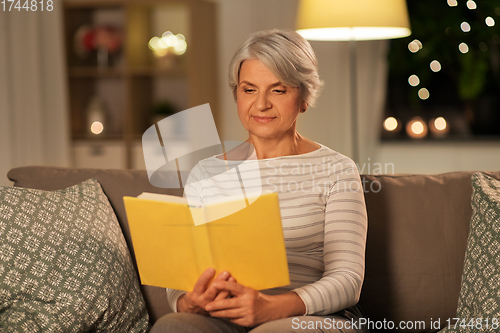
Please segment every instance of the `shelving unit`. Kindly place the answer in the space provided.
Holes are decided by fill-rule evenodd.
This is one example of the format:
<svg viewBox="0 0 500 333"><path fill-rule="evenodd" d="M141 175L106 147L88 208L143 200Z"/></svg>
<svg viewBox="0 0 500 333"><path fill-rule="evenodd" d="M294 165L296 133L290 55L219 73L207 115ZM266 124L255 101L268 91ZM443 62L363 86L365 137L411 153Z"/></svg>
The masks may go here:
<svg viewBox="0 0 500 333"><path fill-rule="evenodd" d="M217 65L216 3L202 0L64 0L64 21L70 113L74 160L74 167L93 167L102 160L101 168L112 167L135 168L140 167L137 147L145 130L153 124L152 106L166 99L174 104L179 111L209 102L217 120ZM118 53L109 56L109 66L98 66L97 51L90 52L84 57L79 56L75 50L75 35L82 26L92 26L111 25L121 30L122 45ZM187 47L186 53L177 57L171 66L163 66L148 47L149 40L155 36L160 36L165 31L171 31L175 34L181 33L186 37ZM87 116L89 104L95 95L99 98L107 115L104 131L97 135L90 132ZM124 161L116 161L121 155ZM83 155L88 154L87 160Z"/></svg>

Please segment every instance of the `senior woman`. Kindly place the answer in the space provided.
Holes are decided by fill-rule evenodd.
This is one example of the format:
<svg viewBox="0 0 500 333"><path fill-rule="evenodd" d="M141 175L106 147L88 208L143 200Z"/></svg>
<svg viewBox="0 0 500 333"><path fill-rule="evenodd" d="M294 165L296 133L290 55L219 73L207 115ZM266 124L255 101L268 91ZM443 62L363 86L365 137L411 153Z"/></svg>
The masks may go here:
<svg viewBox="0 0 500 333"><path fill-rule="evenodd" d="M248 143L253 146L259 169L263 191L278 191L291 282L289 286L263 291L258 291L238 283L229 272L223 272L216 276L213 267L202 273L191 293L167 289L170 305L174 312L161 318L153 327L152 332L261 332L363 332L359 320L361 312L357 305L364 276L364 260L367 226L367 217L362 188L357 168L351 159L300 135L296 129L297 120L315 101L322 83L319 79L315 55L309 43L293 30L271 30L252 34L237 51L230 64L229 82L235 98L240 121L248 132ZM196 179L211 177L211 166L220 163L220 155L199 162L192 172ZM213 194L213 189L202 188L198 191ZM224 184L223 188L239 187L239 184ZM199 200L209 196L205 193L197 193Z"/></svg>

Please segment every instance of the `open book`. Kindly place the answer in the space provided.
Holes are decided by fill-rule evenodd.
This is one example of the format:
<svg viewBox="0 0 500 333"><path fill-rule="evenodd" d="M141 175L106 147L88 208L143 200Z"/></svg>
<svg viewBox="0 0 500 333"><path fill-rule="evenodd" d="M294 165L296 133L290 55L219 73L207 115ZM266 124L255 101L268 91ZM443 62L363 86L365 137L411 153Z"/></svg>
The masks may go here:
<svg viewBox="0 0 500 333"><path fill-rule="evenodd" d="M290 284L279 206L277 193L262 194L244 208L226 216L224 212L234 211L233 207L242 202L228 201L206 206L190 207L185 198L167 195L144 193L137 197L124 197L124 201L136 259L142 284L181 290L190 291L201 274L207 267L214 267L217 273L227 270L241 284L259 290L283 286ZM212 222L195 225L194 219L205 219Z"/></svg>

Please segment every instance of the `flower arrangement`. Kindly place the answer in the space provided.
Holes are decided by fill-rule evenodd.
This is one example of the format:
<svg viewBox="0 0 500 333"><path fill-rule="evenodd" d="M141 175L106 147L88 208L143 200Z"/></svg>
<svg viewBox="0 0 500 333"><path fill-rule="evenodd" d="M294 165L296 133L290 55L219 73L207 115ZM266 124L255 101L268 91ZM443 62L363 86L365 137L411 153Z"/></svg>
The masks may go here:
<svg viewBox="0 0 500 333"><path fill-rule="evenodd" d="M84 58L94 51L97 51L98 55L98 64L107 66L108 58L109 54L116 54L120 49L123 42L122 30L117 27L110 25L100 25L92 27L92 26L85 25L78 29L75 35L75 52L79 57Z"/></svg>

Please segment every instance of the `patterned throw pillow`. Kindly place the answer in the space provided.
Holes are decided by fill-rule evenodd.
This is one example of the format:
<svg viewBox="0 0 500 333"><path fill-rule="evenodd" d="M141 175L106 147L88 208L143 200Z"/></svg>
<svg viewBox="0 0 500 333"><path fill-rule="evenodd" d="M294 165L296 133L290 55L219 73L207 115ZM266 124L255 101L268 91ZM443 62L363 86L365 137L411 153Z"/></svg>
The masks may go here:
<svg viewBox="0 0 500 333"><path fill-rule="evenodd" d="M146 332L149 328L149 320L144 301L140 292L138 281L126 244L114 212L96 179L91 179L67 189L52 192L11 187L0 187L0 332Z"/></svg>
<svg viewBox="0 0 500 333"><path fill-rule="evenodd" d="M500 328L500 181L481 173L477 173L472 176L473 193L472 198L472 207L473 211L464 265L461 287L457 311L458 324L451 326L451 330L442 330L442 332L498 332Z"/></svg>

